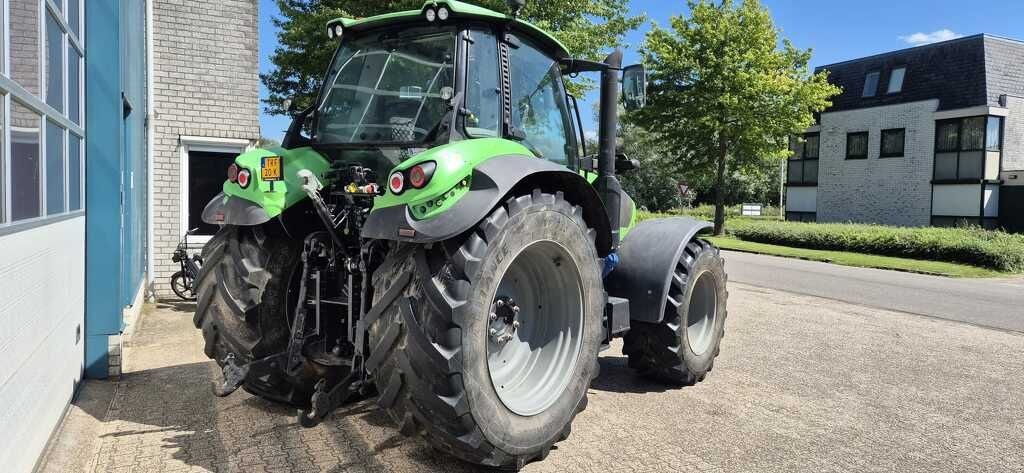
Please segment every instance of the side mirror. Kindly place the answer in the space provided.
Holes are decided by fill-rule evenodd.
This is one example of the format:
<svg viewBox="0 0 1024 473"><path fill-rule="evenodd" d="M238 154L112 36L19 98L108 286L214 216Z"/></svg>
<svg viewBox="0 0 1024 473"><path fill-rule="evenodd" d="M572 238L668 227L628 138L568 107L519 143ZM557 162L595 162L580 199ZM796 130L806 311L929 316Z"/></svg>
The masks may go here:
<svg viewBox="0 0 1024 473"><path fill-rule="evenodd" d="M626 172L641 168L640 167L639 160L635 159L631 159L625 154L620 152L616 154L615 168L616 172Z"/></svg>
<svg viewBox="0 0 1024 473"><path fill-rule="evenodd" d="M626 66L623 70L623 98L625 109L628 111L636 110L644 107L646 102L646 71L642 64Z"/></svg>

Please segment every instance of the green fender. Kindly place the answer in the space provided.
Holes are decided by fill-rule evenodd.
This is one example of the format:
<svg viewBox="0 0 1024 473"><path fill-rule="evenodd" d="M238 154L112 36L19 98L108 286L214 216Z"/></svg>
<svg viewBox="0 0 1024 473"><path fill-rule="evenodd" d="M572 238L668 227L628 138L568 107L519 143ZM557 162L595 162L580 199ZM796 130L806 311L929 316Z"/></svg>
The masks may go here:
<svg viewBox="0 0 1024 473"><path fill-rule="evenodd" d="M250 150L236 157L234 163L241 169L249 170L251 176L249 184L244 188L237 183L226 180L222 187L222 192L212 199L204 209L202 217L205 222L215 224L225 224L246 226L262 224L279 215L286 209L307 198L297 174L299 170L308 169L323 181L330 163L320 154L308 147L287 150L282 148L258 149ZM283 181L270 182L262 180L261 169L263 157L281 156L283 166Z"/></svg>
<svg viewBox="0 0 1024 473"><path fill-rule="evenodd" d="M582 207L585 219L595 231L595 242L599 255L605 255L610 250L611 238L607 215L597 193L584 177L562 165L535 157L528 149L516 142L498 138L486 138L462 141L431 149L403 162L395 170L405 170L426 161L435 161L438 167L425 189L404 191L400 196L388 193L378 198L361 231L362 237L421 243L444 241L463 233L475 226L515 189L525 193L537 187L549 192L562 191L569 201Z"/></svg>

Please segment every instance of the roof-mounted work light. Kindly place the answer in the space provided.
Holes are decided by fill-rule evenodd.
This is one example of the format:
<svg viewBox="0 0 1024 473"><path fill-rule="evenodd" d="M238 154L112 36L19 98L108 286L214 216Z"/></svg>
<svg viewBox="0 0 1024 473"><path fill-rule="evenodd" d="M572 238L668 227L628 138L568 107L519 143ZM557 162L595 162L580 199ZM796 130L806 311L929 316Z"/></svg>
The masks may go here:
<svg viewBox="0 0 1024 473"><path fill-rule="evenodd" d="M344 29L340 22L336 24L330 25L328 27L328 34L329 38L333 39L340 40L343 34Z"/></svg>

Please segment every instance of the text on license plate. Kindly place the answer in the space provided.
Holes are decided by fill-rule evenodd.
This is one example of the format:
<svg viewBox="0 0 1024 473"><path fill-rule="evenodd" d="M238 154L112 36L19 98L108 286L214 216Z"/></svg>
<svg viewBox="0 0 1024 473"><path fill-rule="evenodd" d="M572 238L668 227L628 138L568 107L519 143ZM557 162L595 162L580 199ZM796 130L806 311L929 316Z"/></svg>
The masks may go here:
<svg viewBox="0 0 1024 473"><path fill-rule="evenodd" d="M263 157L261 163L261 177L263 181L278 181L282 180L282 164L281 162L282 158L278 156L270 156L268 157Z"/></svg>

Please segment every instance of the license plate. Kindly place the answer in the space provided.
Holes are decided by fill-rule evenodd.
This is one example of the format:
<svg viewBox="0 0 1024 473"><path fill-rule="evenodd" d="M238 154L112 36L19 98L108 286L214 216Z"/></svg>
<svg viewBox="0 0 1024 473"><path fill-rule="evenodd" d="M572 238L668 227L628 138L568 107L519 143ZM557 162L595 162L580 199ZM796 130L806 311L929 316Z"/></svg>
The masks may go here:
<svg viewBox="0 0 1024 473"><path fill-rule="evenodd" d="M281 157L277 156L272 156L268 157L263 157L261 163L261 179L266 182L281 181L282 179L282 170Z"/></svg>

